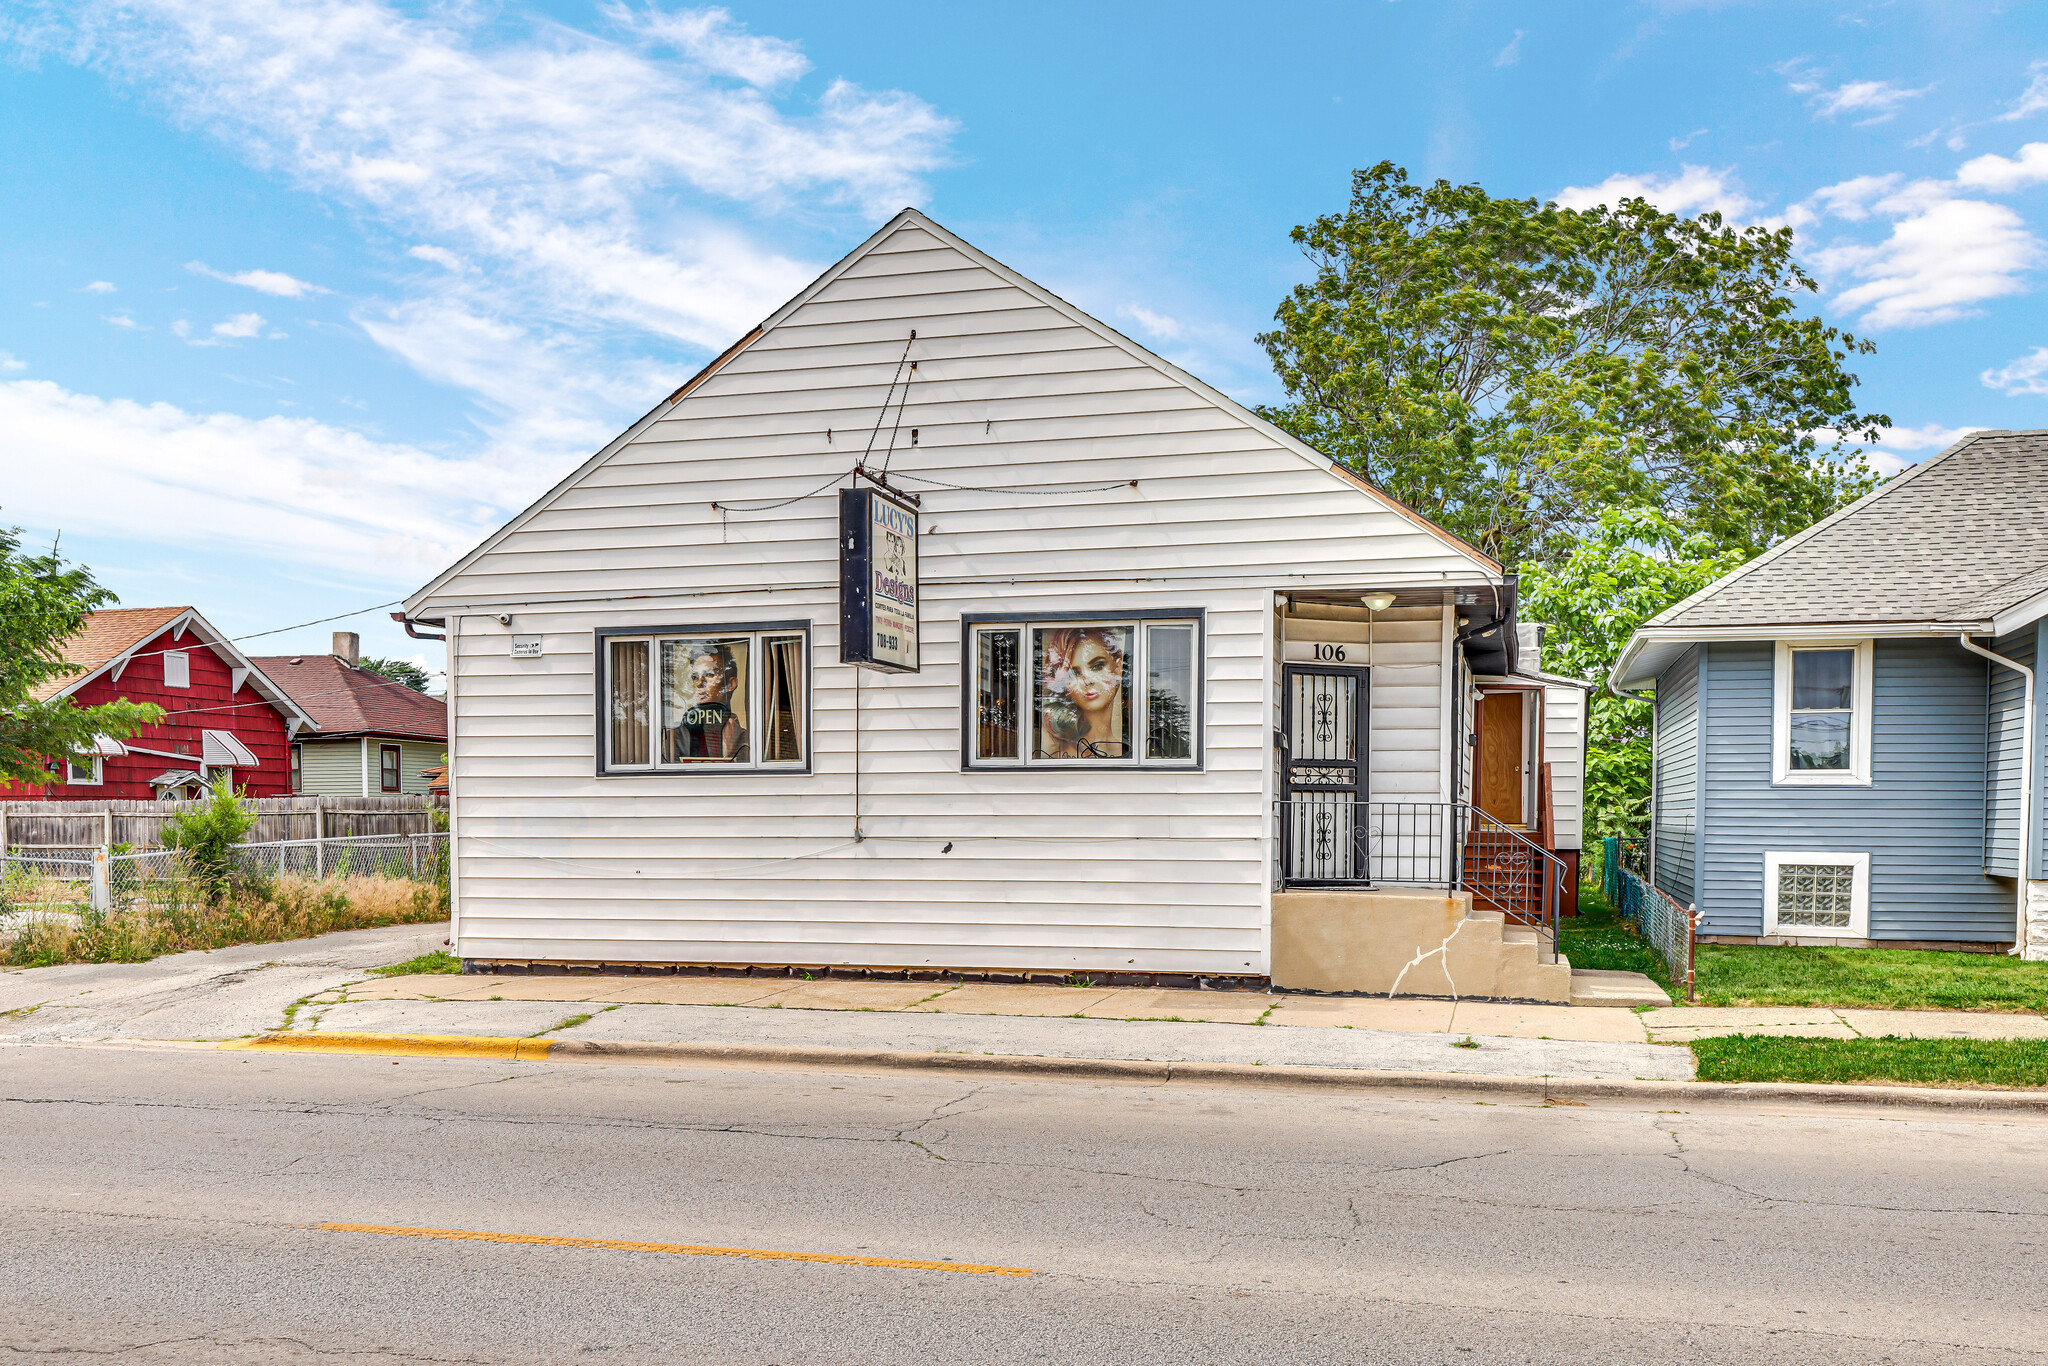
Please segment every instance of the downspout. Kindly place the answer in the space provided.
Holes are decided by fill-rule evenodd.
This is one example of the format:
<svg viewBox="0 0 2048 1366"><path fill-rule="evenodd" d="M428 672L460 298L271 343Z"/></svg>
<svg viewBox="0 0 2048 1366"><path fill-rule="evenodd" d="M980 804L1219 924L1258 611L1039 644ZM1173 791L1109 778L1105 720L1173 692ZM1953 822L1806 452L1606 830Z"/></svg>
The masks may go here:
<svg viewBox="0 0 2048 1366"><path fill-rule="evenodd" d="M1975 644L1966 632L1957 638L1965 650L2020 673L2024 680L2021 772L2017 863L2020 884L2016 898L2016 938L2008 956L2024 956L2027 938L2026 884L2030 879L2030 856L2033 832L2031 825L2031 791L2034 777L2035 675L2031 668Z"/></svg>

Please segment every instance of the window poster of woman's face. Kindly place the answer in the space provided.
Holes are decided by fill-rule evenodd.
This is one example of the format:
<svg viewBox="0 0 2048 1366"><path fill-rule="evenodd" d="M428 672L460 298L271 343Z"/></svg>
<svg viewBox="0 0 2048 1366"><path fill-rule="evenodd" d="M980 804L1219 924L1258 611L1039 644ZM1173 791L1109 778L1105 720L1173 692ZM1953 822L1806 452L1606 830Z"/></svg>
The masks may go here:
<svg viewBox="0 0 2048 1366"><path fill-rule="evenodd" d="M1132 656L1132 628L1128 627L1035 628L1034 757L1057 759L1122 759L1130 756L1130 702L1127 686L1127 662Z"/></svg>
<svg viewBox="0 0 2048 1366"><path fill-rule="evenodd" d="M747 759L746 698L747 641L741 640L684 639L661 642L662 762L715 761L743 761Z"/></svg>

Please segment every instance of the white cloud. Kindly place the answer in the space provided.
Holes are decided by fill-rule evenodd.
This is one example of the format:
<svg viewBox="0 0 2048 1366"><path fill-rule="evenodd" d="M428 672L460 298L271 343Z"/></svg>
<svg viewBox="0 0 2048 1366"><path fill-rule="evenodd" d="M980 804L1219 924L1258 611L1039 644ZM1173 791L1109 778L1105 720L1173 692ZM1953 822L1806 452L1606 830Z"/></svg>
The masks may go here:
<svg viewBox="0 0 2048 1366"><path fill-rule="evenodd" d="M658 45L670 47L716 73L736 77L754 86L772 88L788 83L807 72L811 65L798 45L781 39L748 35L724 7L665 12L651 5L638 13L623 5L608 5L602 11L618 25Z"/></svg>
<svg viewBox="0 0 2048 1366"><path fill-rule="evenodd" d="M187 270L221 281L253 289L273 296L296 299L312 294L323 294L331 292L284 273L260 269L254 269L232 273L215 270L198 261L187 264Z"/></svg>
<svg viewBox="0 0 2048 1366"><path fill-rule="evenodd" d="M1699 138L1706 135L1710 130L1706 128L1698 128L1681 137L1675 137L1668 140L1668 147L1674 153L1679 152Z"/></svg>
<svg viewBox="0 0 2048 1366"><path fill-rule="evenodd" d="M309 564L407 587L466 551L493 524L544 487L546 476L486 459L446 459L414 446L378 441L309 419L190 413L176 407L83 396L43 380L0 381L0 429L10 433L9 512L25 521L152 544L161 542L165 526L177 526L179 543L267 554L281 565ZM497 501L476 507L479 491Z"/></svg>
<svg viewBox="0 0 2048 1366"><path fill-rule="evenodd" d="M1519 45L1526 31L1517 29L1508 44L1494 57L1492 65L1497 68L1515 65L1520 60Z"/></svg>
<svg viewBox="0 0 2048 1366"><path fill-rule="evenodd" d="M1992 193L2006 193L2048 181L2048 142L2034 142L2023 145L2016 160L1990 153L1963 163L1955 179L1959 185Z"/></svg>
<svg viewBox="0 0 2048 1366"><path fill-rule="evenodd" d="M14 373L27 369L27 363L18 359L10 353L5 351L0 351L0 372Z"/></svg>
<svg viewBox="0 0 2048 1366"><path fill-rule="evenodd" d="M232 339L252 338L258 335L265 324L261 315L253 312L235 314L230 318L213 326L212 335L217 338Z"/></svg>
<svg viewBox="0 0 2048 1366"><path fill-rule="evenodd" d="M1813 261L1825 275L1863 281L1838 293L1833 302L1839 310L1862 313L1861 325L1873 329L1927 325L1976 315L1978 303L2024 291L2023 274L2042 259L2041 245L2018 214L2004 205L1942 196L1917 201L1905 191L1876 203L1880 212L1894 206L1900 213L1887 240L1877 244L1839 243L1813 252Z"/></svg>
<svg viewBox="0 0 2048 1366"><path fill-rule="evenodd" d="M2048 58L2031 62L2029 66L2030 79L2028 87L2015 101L2011 109L1995 117L1994 122L2008 122L2023 119L2048 109Z"/></svg>
<svg viewBox="0 0 2048 1366"><path fill-rule="evenodd" d="M1893 117L1902 103L1930 92L1934 85L1909 90L1881 80L1848 81L1830 88L1822 79L1819 70L1806 58L1802 57L1779 63L1772 69L1787 78L1789 91L1805 98L1819 118L1833 119L1844 114L1865 114L1858 126L1882 123Z"/></svg>
<svg viewBox="0 0 2048 1366"><path fill-rule="evenodd" d="M85 292L97 294L108 294L116 292L116 287L110 282L102 280L94 280L83 286Z"/></svg>
<svg viewBox="0 0 2048 1366"><path fill-rule="evenodd" d="M1864 442L1861 437L1845 438L1842 433L1826 428L1818 429L1811 434L1823 445L1830 445L1839 440L1848 440L1849 444L1861 446L1866 460L1874 471L1887 478L1917 462L1903 453L1945 449L1968 434L1987 429L1980 426L1945 427L1937 423L1929 423L1918 427L1895 427L1884 429L1876 442Z"/></svg>
<svg viewBox="0 0 2048 1366"><path fill-rule="evenodd" d="M126 330L146 330L128 314L122 313L115 315L103 315L103 320L112 326Z"/></svg>
<svg viewBox="0 0 2048 1366"><path fill-rule="evenodd" d="M1787 213L1788 220L1803 228L1818 225L1826 215L1857 223L1874 215L1892 220L1888 238L1877 243L1839 240L1811 251L1811 263L1835 288L1843 285L1832 301L1836 309L1861 315L1860 325L1872 329L1921 326L1975 316L1983 302L2025 291L2025 274L2044 259L2043 247L2018 213L2003 205L1958 195L1958 182L1924 179L1908 181L1895 174L1860 177L1821 189Z"/></svg>
<svg viewBox="0 0 2048 1366"><path fill-rule="evenodd" d="M1642 198L1668 213L1690 216L1709 211L1717 212L1731 222L1743 222L1760 205L1741 192L1732 169L1720 170L1685 163L1678 174L1671 176L1616 174L1595 186L1569 186L1557 193L1556 202L1566 209L1584 209L1603 204L1613 206L1628 198Z"/></svg>
<svg viewBox="0 0 2048 1366"><path fill-rule="evenodd" d="M1121 306L1118 310L1119 315L1135 322L1151 337L1162 340L1178 340L1183 334L1182 324L1174 318L1154 312L1134 303Z"/></svg>
<svg viewBox="0 0 2048 1366"><path fill-rule="evenodd" d="M2038 347L2026 355L2018 358L2003 367L1985 370L1980 377L1983 384L2008 396L2036 395L2048 397L2048 347Z"/></svg>
<svg viewBox="0 0 2048 1366"><path fill-rule="evenodd" d="M448 270L459 273L465 269L465 264L460 257L444 248L431 245L416 245L408 250L408 256L440 265Z"/></svg>
<svg viewBox="0 0 2048 1366"><path fill-rule="evenodd" d="M803 110L785 110L762 86L790 78L803 62L793 45L747 34L719 10L610 9L624 42L546 23L509 38L488 6L430 6L417 18L376 0L238 0L91 0L71 10L68 55L106 67L154 93L180 120L206 127L249 159L408 231L489 261L503 312L578 326L621 326L707 349L721 348L815 274L815 265L790 259L700 214L692 200L776 210L792 204L853 209L872 219L921 197L921 174L942 164L953 125L916 97L833 81Z"/></svg>

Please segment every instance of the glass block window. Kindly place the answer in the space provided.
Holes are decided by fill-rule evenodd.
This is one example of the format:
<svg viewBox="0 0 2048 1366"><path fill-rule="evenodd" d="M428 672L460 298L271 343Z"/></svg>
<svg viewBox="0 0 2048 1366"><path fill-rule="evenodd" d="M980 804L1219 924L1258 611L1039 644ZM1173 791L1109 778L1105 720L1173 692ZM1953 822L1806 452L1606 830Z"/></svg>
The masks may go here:
<svg viewBox="0 0 2048 1366"><path fill-rule="evenodd" d="M1856 868L1848 864L1784 863L1778 867L1777 922L1780 928L1802 927L1846 930L1852 925Z"/></svg>

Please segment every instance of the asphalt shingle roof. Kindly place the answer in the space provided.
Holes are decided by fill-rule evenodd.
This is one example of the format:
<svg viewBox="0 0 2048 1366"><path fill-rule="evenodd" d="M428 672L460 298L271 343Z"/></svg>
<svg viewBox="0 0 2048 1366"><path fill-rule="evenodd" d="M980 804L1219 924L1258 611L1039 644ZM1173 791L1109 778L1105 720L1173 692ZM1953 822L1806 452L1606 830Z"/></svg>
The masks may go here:
<svg viewBox="0 0 2048 1366"><path fill-rule="evenodd" d="M1889 482L1882 488L1644 624L1648 626L1724 627L1850 623L1957 623L1983 620L2048 588L2048 431L1978 432Z"/></svg>
<svg viewBox="0 0 2048 1366"><path fill-rule="evenodd" d="M84 681L94 671L135 646L145 643L182 615L192 610L189 606L97 610L90 615L79 632L68 639L62 647L62 657L81 671L45 683L34 691L34 700L42 701L65 692Z"/></svg>
<svg viewBox="0 0 2048 1366"><path fill-rule="evenodd" d="M432 698L361 668L348 665L334 655L254 657L251 662L314 720L322 736L368 734L400 736L445 742L447 735L447 708L444 700Z"/></svg>

